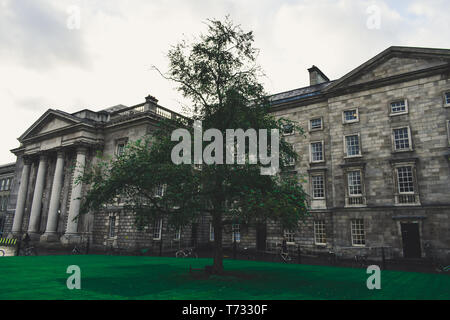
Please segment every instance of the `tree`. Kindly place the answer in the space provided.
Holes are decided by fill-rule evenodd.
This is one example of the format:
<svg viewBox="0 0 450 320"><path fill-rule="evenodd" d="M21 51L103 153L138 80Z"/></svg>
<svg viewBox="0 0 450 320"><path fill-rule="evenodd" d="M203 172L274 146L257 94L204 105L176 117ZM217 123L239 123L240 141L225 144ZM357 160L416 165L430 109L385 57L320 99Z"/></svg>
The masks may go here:
<svg viewBox="0 0 450 320"><path fill-rule="evenodd" d="M268 153L275 154L280 161L281 171L276 175L261 175L261 168L268 167L260 163L254 164L251 160L252 146L245 144L242 164L211 163L199 168L191 164L173 164L172 151L179 141L172 141L170 133L176 128L182 128L194 135L192 120L180 119L162 120L158 129L150 136L129 144L122 155L113 159L104 159L92 168L88 168L81 179L91 187L83 200L82 212L97 211L120 195L126 199L125 208L135 213L137 226L141 227L156 219L167 218L170 224L177 228L188 224L200 216L206 214L211 216L214 230L214 255L213 272L220 274L223 270L222 234L225 226L235 223L246 224L271 220L278 221L283 228L292 228L308 213L307 197L297 177L289 174L284 174L284 163L290 159L297 159L297 155L290 144L282 137L279 141L279 153L269 145ZM268 142L278 132L289 126L302 133L302 129L292 122L283 118L275 119L270 113L270 102L259 79L263 74L256 62L258 51L252 47L254 37L252 32L245 32L227 17L224 21L208 20L208 32L192 43L182 42L171 48L168 54L169 62L169 71L161 75L177 84L177 89L192 102L193 120L201 121L203 130L214 128L226 137L227 129L259 130L268 129ZM222 150L217 149L216 138L209 144L202 140L202 150L209 150L213 157L219 152L232 154L232 150L221 144ZM182 155L192 159L190 152L183 151ZM154 191L164 185L164 193ZM195 148L193 141L188 141L190 147ZM242 145L233 141L238 150Z"/></svg>

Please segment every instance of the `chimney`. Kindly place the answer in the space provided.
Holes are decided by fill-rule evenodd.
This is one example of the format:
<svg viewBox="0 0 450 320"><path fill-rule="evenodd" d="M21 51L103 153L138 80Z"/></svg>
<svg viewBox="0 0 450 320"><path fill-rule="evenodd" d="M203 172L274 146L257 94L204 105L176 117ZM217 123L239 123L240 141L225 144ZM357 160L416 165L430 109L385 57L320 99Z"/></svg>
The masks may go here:
<svg viewBox="0 0 450 320"><path fill-rule="evenodd" d="M145 99L147 104L148 103L150 105L156 105L158 101L158 99L157 99L153 96L151 95L148 95Z"/></svg>
<svg viewBox="0 0 450 320"><path fill-rule="evenodd" d="M319 84L330 81L328 77L317 67L313 65L312 67L308 69L310 76L310 86L316 85Z"/></svg>

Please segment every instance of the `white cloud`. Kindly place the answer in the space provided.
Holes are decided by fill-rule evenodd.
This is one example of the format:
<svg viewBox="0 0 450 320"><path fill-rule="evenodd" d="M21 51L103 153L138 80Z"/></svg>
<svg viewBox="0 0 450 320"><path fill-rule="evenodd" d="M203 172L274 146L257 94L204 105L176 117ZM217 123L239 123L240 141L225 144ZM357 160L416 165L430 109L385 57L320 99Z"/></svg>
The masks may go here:
<svg viewBox="0 0 450 320"><path fill-rule="evenodd" d="M166 52L172 44L205 30L204 21L208 18L222 18L227 14L245 29L255 32L255 46L261 49L260 62L266 73L267 90L272 93L308 85L308 68L315 64L332 79L338 78L391 45L450 47L446 36L450 30L445 14L447 10L444 1L435 0L407 2L352 0L286 0L282 1L260 0L226 0L218 1L196 0L151 0L107 0L53 0L33 1L0 0L0 73L2 77L0 88L0 105L2 109L2 138L0 142L0 164L15 160L9 150L19 145L16 139L48 108L58 108L71 113L86 107L96 111L119 103L129 105L141 103L148 94L156 96L162 105L180 111L179 102L187 103L168 81L149 69L154 64L164 70L167 66ZM380 7L381 26L379 30L367 29L367 9L371 4ZM66 26L68 17L67 8L72 5L80 6L81 24L79 30L69 30Z"/></svg>

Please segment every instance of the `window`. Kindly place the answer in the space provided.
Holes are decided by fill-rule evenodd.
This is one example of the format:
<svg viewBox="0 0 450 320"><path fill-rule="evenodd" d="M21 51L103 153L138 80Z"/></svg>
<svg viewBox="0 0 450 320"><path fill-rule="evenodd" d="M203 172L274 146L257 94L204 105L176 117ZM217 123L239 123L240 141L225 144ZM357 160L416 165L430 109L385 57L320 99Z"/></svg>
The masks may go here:
<svg viewBox="0 0 450 320"><path fill-rule="evenodd" d="M0 191L4 191L5 185L6 180L4 179L2 179L0 185Z"/></svg>
<svg viewBox="0 0 450 320"><path fill-rule="evenodd" d="M444 95L444 106L446 107L450 107L450 90L449 92L445 92Z"/></svg>
<svg viewBox="0 0 450 320"><path fill-rule="evenodd" d="M233 224L232 227L232 242L237 241L235 242L240 242L240 225L238 224Z"/></svg>
<svg viewBox="0 0 450 320"><path fill-rule="evenodd" d="M310 131L315 130L321 130L322 128L322 118L315 118L310 120Z"/></svg>
<svg viewBox="0 0 450 320"><path fill-rule="evenodd" d="M166 184L159 184L155 187L155 191L154 193L155 197L163 197L164 194L166 189Z"/></svg>
<svg viewBox="0 0 450 320"><path fill-rule="evenodd" d="M345 152L347 157L361 156L360 141L360 139L359 134L357 134L353 135L345 136Z"/></svg>
<svg viewBox="0 0 450 320"><path fill-rule="evenodd" d="M5 187L5 191L10 190L11 180L11 178L7 178L9 179L6 179Z"/></svg>
<svg viewBox="0 0 450 320"><path fill-rule="evenodd" d="M119 156L123 154L125 146L125 143L120 143L117 145L117 149L116 153L118 157Z"/></svg>
<svg viewBox="0 0 450 320"><path fill-rule="evenodd" d="M353 219L351 222L351 231L352 245L355 246L365 246L365 234L364 223L363 219Z"/></svg>
<svg viewBox="0 0 450 320"><path fill-rule="evenodd" d="M284 238L285 238L287 243L293 243L291 244L295 243L295 232L291 230L284 230Z"/></svg>
<svg viewBox="0 0 450 320"><path fill-rule="evenodd" d="M447 120L447 128L448 140L449 146L450 144L450 120Z"/></svg>
<svg viewBox="0 0 450 320"><path fill-rule="evenodd" d="M401 128L393 129L393 137L394 149L395 151L399 151L412 150L411 145L410 132L409 127L405 127Z"/></svg>
<svg viewBox="0 0 450 320"><path fill-rule="evenodd" d="M415 162L400 162L395 164L394 165L394 183L395 187L394 189L395 205L419 205L420 201L417 183L416 179L415 166Z"/></svg>
<svg viewBox="0 0 450 320"><path fill-rule="evenodd" d="M326 239L325 224L324 220L318 220L314 221L314 236L315 244L318 245L325 245L326 243Z"/></svg>
<svg viewBox="0 0 450 320"><path fill-rule="evenodd" d="M114 238L116 234L115 234L116 216L110 216L109 219L109 224L108 237L110 238Z"/></svg>
<svg viewBox="0 0 450 320"><path fill-rule="evenodd" d="M347 110L343 111L343 123L349 123L358 122L359 120L359 118L358 109L350 109L352 110Z"/></svg>
<svg viewBox="0 0 450 320"><path fill-rule="evenodd" d="M294 126L291 124L285 124L283 127L283 135L285 136L289 135L293 135L294 133Z"/></svg>
<svg viewBox="0 0 450 320"><path fill-rule="evenodd" d="M358 169L358 171L349 171L347 175L348 179L348 191L350 196L353 195L361 195L362 193L361 180L361 173Z"/></svg>
<svg viewBox="0 0 450 320"><path fill-rule="evenodd" d="M179 228L175 230L174 240L177 241L179 241L181 237L181 227L179 227Z"/></svg>
<svg viewBox="0 0 450 320"><path fill-rule="evenodd" d="M414 182L413 175L412 166L406 166L397 168L398 186L399 193L414 193Z"/></svg>
<svg viewBox="0 0 450 320"><path fill-rule="evenodd" d="M310 144L310 156L311 162L320 162L324 161L323 150L323 142L314 142Z"/></svg>
<svg viewBox="0 0 450 320"><path fill-rule="evenodd" d="M351 169L347 171L347 185L345 207L352 206L363 206L366 204L366 200L364 196L363 184L362 179L362 169Z"/></svg>
<svg viewBox="0 0 450 320"><path fill-rule="evenodd" d="M295 158L291 156L287 156L287 157L285 161L285 166L295 166Z"/></svg>
<svg viewBox="0 0 450 320"><path fill-rule="evenodd" d="M212 223L210 223L210 228L209 239L210 241L214 241L214 228Z"/></svg>
<svg viewBox="0 0 450 320"><path fill-rule="evenodd" d="M408 108L407 101L405 98L405 100L401 100L395 101L390 103L390 115L404 114L408 112Z"/></svg>
<svg viewBox="0 0 450 320"><path fill-rule="evenodd" d="M162 224L162 219L158 219L160 220L155 221L153 228L153 240L161 240Z"/></svg>
<svg viewBox="0 0 450 320"><path fill-rule="evenodd" d="M118 140L116 140L116 156L119 156L123 154L125 150L125 147L128 141L128 138L122 138Z"/></svg>
<svg viewBox="0 0 450 320"><path fill-rule="evenodd" d="M8 196L3 196L1 197L0 198L0 211L3 212L7 210L8 198Z"/></svg>
<svg viewBox="0 0 450 320"><path fill-rule="evenodd" d="M311 177L311 181L312 189L313 199L324 199L325 197L324 179L324 175L314 175L312 176Z"/></svg>

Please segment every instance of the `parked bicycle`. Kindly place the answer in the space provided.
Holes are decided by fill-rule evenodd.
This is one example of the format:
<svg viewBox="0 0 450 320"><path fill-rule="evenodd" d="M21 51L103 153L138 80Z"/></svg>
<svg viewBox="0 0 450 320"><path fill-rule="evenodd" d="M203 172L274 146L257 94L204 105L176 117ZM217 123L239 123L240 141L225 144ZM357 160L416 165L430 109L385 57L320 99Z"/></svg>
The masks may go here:
<svg viewBox="0 0 450 320"><path fill-rule="evenodd" d="M185 248L187 249L182 249L177 251L175 255L178 258L185 258L187 257L198 258L198 256L196 252L195 252L193 248Z"/></svg>
<svg viewBox="0 0 450 320"><path fill-rule="evenodd" d="M0 250L0 257L3 256L5 256L5 252L2 250Z"/></svg>
<svg viewBox="0 0 450 320"><path fill-rule="evenodd" d="M356 255L354 256L355 262L357 266L363 267L367 266L367 260L368 256L364 254L360 255Z"/></svg>
<svg viewBox="0 0 450 320"><path fill-rule="evenodd" d="M37 255L37 251L35 247L33 246L26 246L28 247L20 248L18 255L21 256L35 256Z"/></svg>

